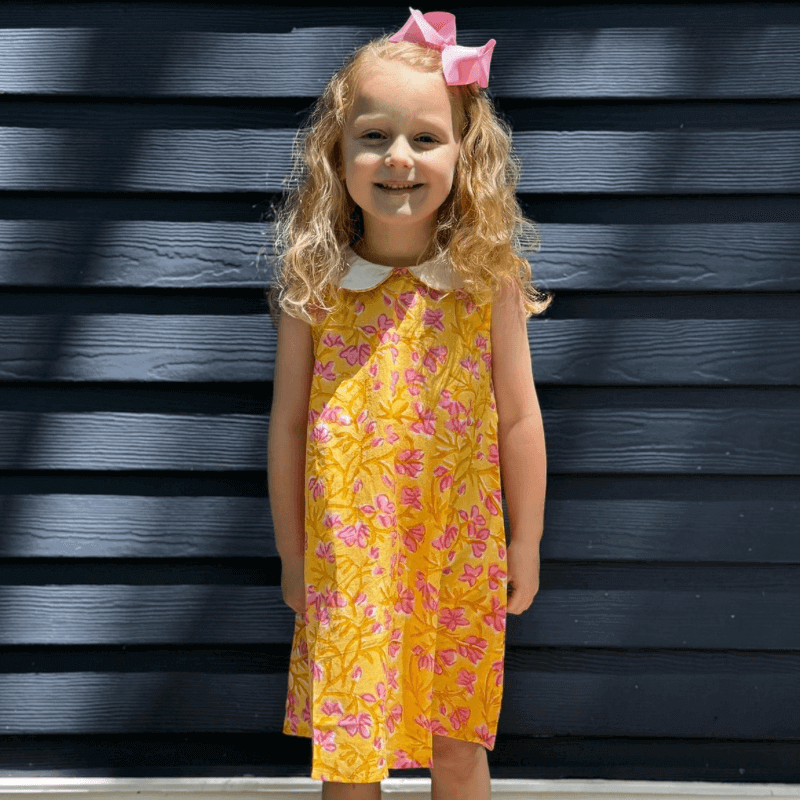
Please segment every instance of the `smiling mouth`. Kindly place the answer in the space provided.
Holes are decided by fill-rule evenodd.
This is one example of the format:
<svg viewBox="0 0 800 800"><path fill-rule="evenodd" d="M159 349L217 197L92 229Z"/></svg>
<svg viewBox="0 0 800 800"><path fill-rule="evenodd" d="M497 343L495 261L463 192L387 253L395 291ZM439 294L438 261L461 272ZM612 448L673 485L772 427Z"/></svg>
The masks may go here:
<svg viewBox="0 0 800 800"><path fill-rule="evenodd" d="M407 191L421 187L424 184L415 184L399 187L383 184L377 183L376 186L385 190L392 191L400 192Z"/></svg>

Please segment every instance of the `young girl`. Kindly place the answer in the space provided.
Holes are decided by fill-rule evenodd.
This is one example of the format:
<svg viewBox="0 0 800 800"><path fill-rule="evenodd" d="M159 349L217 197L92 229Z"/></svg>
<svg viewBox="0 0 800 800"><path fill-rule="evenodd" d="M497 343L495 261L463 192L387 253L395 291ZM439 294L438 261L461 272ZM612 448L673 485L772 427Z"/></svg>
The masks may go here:
<svg viewBox="0 0 800 800"><path fill-rule="evenodd" d="M544 434L533 379L525 320L553 300L532 286L530 265L517 249L523 230L539 231L521 213L514 193L521 168L511 153L511 131L497 116L485 91L494 39L479 49L457 46L452 13L412 13L399 33L375 39L358 50L331 80L316 105L301 148L294 147L294 185L276 223L277 272L270 299L279 322L268 458L269 492L286 603L296 612L283 733L312 738L312 778L323 781L323 798L376 799L390 768L430 768L434 800L484 800L491 796L486 751L493 749L501 703L507 613L522 614L538 592L546 474ZM501 500L501 470L511 526L507 548Z"/></svg>

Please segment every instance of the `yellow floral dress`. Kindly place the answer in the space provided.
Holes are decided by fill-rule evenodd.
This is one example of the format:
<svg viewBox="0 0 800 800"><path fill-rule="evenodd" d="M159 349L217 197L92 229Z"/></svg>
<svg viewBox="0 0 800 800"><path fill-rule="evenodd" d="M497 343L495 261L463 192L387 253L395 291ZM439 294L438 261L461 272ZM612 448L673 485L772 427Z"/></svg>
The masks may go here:
<svg viewBox="0 0 800 800"><path fill-rule="evenodd" d="M367 262L349 250L349 269L339 285L348 308L312 328L315 358L310 395L306 458L305 613L295 615L283 733L312 738L312 779L366 784L388 778L389 769L432 767L432 734L494 746L503 687L507 595L506 544L502 507L496 407L491 372L491 302L479 308L446 263L433 260L402 270Z"/></svg>

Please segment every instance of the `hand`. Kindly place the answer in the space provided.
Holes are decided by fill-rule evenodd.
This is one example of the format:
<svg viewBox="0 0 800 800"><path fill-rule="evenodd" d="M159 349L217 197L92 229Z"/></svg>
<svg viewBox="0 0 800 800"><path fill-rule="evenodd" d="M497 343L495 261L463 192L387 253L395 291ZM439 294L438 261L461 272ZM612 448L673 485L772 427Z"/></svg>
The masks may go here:
<svg viewBox="0 0 800 800"><path fill-rule="evenodd" d="M529 608L539 590L540 555L538 542L533 544L518 540L512 540L507 547L508 594L507 613L519 615Z"/></svg>
<svg viewBox="0 0 800 800"><path fill-rule="evenodd" d="M300 555L281 559L281 585L284 602L297 613L304 614L305 610L305 590L304 567L304 557Z"/></svg>

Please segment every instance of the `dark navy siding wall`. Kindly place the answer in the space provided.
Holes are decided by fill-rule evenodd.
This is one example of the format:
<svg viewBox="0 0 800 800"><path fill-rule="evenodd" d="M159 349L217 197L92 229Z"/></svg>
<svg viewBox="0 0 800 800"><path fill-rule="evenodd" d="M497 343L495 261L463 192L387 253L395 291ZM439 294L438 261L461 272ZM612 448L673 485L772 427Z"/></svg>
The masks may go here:
<svg viewBox="0 0 800 800"><path fill-rule="evenodd" d="M5 2L0 11L0 775L308 775L310 743L281 733L293 615L282 601L266 486L266 447L276 337L263 298L272 270L270 233L261 216L288 170L292 136L327 79L353 47L406 21L407 7L280 7L234 4ZM800 272L800 4L695 4L453 8L463 45L497 39L490 90L512 126L524 170L519 199L542 228L543 247L531 260L536 282L558 296L546 315L529 320L534 370L547 433L549 479L540 594L527 614L509 618L506 687L497 746L489 756L493 777L800 782Z"/></svg>

